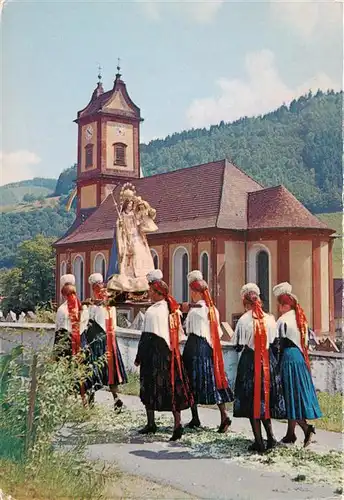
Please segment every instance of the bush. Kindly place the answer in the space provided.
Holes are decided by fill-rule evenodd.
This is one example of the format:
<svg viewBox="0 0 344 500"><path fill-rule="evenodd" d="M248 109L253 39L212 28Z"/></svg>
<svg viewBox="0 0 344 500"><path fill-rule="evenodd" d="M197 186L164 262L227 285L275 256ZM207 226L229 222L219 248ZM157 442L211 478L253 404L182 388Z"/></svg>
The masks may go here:
<svg viewBox="0 0 344 500"><path fill-rule="evenodd" d="M0 433L1 437L0 464L8 471L14 471L13 476L6 474L7 490L12 493L14 485L21 481L29 481L31 485L38 484L51 493L46 498L64 497L71 498L95 498L94 493L101 493L104 482L104 475L85 460L83 454L85 448L79 443L66 450L62 445L61 430L78 415L79 422L88 418L88 410L82 406L80 396L76 393L77 382L86 379L88 367L84 364L78 363L76 359L63 358L58 361L52 359L51 351L47 350L34 354L25 351L20 347L16 347L10 354L0 357ZM20 364L21 354L32 357L29 365Z"/></svg>

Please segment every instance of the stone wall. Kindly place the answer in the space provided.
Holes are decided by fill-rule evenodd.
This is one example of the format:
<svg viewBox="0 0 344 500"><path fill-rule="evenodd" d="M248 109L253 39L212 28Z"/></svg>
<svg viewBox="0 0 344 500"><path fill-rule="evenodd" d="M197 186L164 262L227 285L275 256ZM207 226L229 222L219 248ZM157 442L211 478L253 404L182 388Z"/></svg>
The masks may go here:
<svg viewBox="0 0 344 500"><path fill-rule="evenodd" d="M23 345L28 348L24 352L23 358L30 356L30 350L38 351L45 348L52 348L54 340L54 325L27 323L20 324L16 323L0 323L0 354L8 353L14 345ZM332 393L338 392L343 393L343 375L344 353L335 353L318 351L310 353L313 379L317 390ZM128 371L137 371L134 362L141 332L137 330L124 329L117 326L116 333L125 366ZM231 386L234 387L238 359L238 355L233 346L230 342L222 342L226 372ZM181 350L184 347L184 343L182 343Z"/></svg>

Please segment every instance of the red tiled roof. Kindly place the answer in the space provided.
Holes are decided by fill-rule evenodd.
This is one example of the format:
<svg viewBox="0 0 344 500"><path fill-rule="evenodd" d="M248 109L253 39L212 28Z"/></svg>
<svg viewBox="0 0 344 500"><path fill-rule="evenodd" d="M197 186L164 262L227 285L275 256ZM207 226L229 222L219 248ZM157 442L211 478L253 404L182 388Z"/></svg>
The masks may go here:
<svg viewBox="0 0 344 500"><path fill-rule="evenodd" d="M281 186L265 189L234 165L225 160L223 160L130 181L135 185L139 195L150 203L157 211L157 224L159 228L156 234L164 234L182 231L213 228L237 230L274 228L306 228L329 229L326 225L313 215L285 188ZM111 194L89 217L86 221L67 233L55 245L61 245L112 239L117 216ZM114 197L118 201L121 184L114 189Z"/></svg>
<svg viewBox="0 0 344 500"><path fill-rule="evenodd" d="M150 203L157 211L157 224L159 228L157 234L218 227L225 229L247 229L247 192L256 189L261 189L261 186L229 162L223 160L139 179L131 181L136 187L139 195ZM57 245L107 239L112 239L116 217L116 211L110 195L93 214L71 234L70 233L58 241ZM115 200L119 198L120 185L114 191Z"/></svg>
<svg viewBox="0 0 344 500"><path fill-rule="evenodd" d="M328 226L315 216L310 213L284 186L277 186L253 192L248 194L248 225L249 229L286 228L321 229L329 229Z"/></svg>

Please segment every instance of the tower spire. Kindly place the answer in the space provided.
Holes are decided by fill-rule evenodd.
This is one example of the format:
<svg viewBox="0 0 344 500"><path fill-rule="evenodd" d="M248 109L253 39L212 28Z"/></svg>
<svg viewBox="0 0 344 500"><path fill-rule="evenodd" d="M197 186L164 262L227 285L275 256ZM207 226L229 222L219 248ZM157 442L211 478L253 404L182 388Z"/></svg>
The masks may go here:
<svg viewBox="0 0 344 500"><path fill-rule="evenodd" d="M98 98L100 95L104 93L104 91L102 81L102 69L100 65L98 65L98 79L97 86L92 95L92 99Z"/></svg>
<svg viewBox="0 0 344 500"><path fill-rule="evenodd" d="M120 62L121 62L120 58L118 58L117 67L116 80L121 78L122 74L121 76L120 69L121 71Z"/></svg>
<svg viewBox="0 0 344 500"><path fill-rule="evenodd" d="M102 68L99 64L98 66L98 83L101 83L102 77Z"/></svg>

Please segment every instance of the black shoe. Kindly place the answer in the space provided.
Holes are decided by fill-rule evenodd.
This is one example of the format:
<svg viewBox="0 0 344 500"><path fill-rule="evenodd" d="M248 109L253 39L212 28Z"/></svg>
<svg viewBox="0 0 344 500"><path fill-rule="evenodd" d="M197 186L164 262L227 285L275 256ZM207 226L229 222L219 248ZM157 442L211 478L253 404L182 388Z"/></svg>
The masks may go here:
<svg viewBox="0 0 344 500"><path fill-rule="evenodd" d="M227 431L231 424L232 423L229 417L228 417L222 422L221 422L220 426L217 432L220 433L225 433Z"/></svg>
<svg viewBox="0 0 344 500"><path fill-rule="evenodd" d="M175 429L174 430L172 435L169 441L175 441L180 440L183 434L184 430L182 426L181 425Z"/></svg>
<svg viewBox="0 0 344 500"><path fill-rule="evenodd" d="M248 451L252 452L263 453L266 451L265 447L263 443L259 443L256 441L255 441L248 447Z"/></svg>
<svg viewBox="0 0 344 500"><path fill-rule="evenodd" d="M307 430L305 434L304 444L304 448L305 448L311 443L312 435L314 435L316 434L315 429L315 427L309 424Z"/></svg>
<svg viewBox="0 0 344 500"><path fill-rule="evenodd" d="M145 427L138 431L139 434L144 435L151 434L155 434L157 430L157 428L156 424L148 425L148 423Z"/></svg>
<svg viewBox="0 0 344 500"><path fill-rule="evenodd" d="M119 412L120 414L123 408L123 401L118 398L117 398L114 403L114 411L119 414Z"/></svg>
<svg viewBox="0 0 344 500"><path fill-rule="evenodd" d="M278 445L277 440L274 438L271 438L267 439L267 444L266 449L269 450L273 449L274 448Z"/></svg>
<svg viewBox="0 0 344 500"><path fill-rule="evenodd" d="M296 442L297 438L295 434L291 436L288 436L288 433L283 439L282 437L281 443L288 444L294 444Z"/></svg>
<svg viewBox="0 0 344 500"><path fill-rule="evenodd" d="M193 419L185 426L190 429L199 428L201 425L200 420L198 419Z"/></svg>

